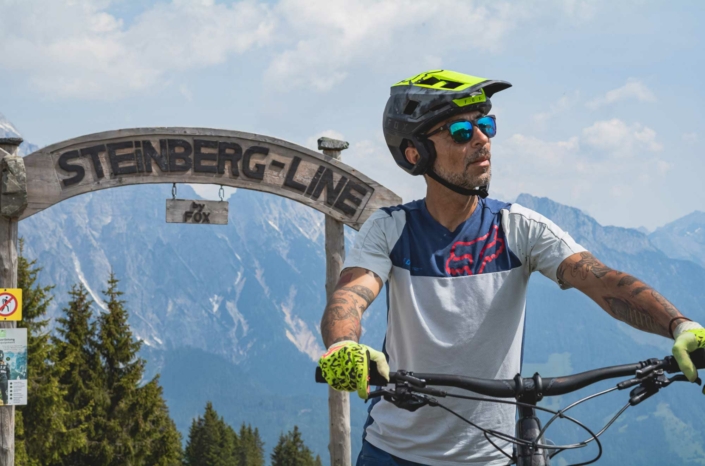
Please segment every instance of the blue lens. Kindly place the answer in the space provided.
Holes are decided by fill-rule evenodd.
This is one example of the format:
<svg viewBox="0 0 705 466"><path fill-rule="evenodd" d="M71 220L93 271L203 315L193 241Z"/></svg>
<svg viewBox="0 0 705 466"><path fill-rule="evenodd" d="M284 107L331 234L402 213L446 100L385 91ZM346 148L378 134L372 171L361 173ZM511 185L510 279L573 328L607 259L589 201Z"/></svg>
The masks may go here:
<svg viewBox="0 0 705 466"><path fill-rule="evenodd" d="M449 129L450 134L454 141L458 143L465 143L471 140L473 135L473 124L469 121L458 121L450 124Z"/></svg>
<svg viewBox="0 0 705 466"><path fill-rule="evenodd" d="M493 138L496 134L497 131L496 122L494 118L490 116L483 116L477 120L476 124L480 130L484 134L489 138Z"/></svg>

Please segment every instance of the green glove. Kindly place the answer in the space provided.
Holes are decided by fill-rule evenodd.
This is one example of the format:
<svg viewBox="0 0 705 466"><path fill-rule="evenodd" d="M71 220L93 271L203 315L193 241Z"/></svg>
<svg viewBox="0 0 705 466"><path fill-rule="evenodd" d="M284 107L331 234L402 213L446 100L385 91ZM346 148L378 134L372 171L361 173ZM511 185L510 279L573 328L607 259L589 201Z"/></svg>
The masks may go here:
<svg viewBox="0 0 705 466"><path fill-rule="evenodd" d="M693 322L685 322L677 327L674 333L675 337L675 341L672 349L672 353L676 360L681 370L689 381L694 382L698 376L697 370L688 354L700 348L705 348L705 329ZM705 388L703 392L705 395Z"/></svg>
<svg viewBox="0 0 705 466"><path fill-rule="evenodd" d="M351 392L356 390L359 397L366 400L369 392L369 373L370 361L375 362L379 373L387 380L389 380L389 368L386 358L383 353L353 341L342 341L332 345L328 350L319 360L319 364L323 376L330 386L337 390Z"/></svg>

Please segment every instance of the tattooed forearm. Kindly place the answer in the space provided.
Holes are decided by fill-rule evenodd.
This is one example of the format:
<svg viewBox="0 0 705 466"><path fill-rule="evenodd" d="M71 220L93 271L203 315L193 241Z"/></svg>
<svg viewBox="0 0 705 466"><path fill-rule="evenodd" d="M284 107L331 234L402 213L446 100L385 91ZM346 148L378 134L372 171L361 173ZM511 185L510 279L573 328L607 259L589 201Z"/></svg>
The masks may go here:
<svg viewBox="0 0 705 466"><path fill-rule="evenodd" d="M635 288L630 292L630 296L632 297L636 297L637 296L644 291L648 291L653 289L649 286L648 285L644 286L640 286Z"/></svg>
<svg viewBox="0 0 705 466"><path fill-rule="evenodd" d="M362 298L365 302L368 307L375 298L375 295L372 290L364 286L358 285L353 286L345 287L341 288L341 290L348 291L353 293Z"/></svg>
<svg viewBox="0 0 705 466"><path fill-rule="evenodd" d="M341 288L335 291L329 300L321 322L321 332L326 347L339 341L348 340L359 341L361 334L361 319L363 313L376 296L371 289L361 285L354 285Z"/></svg>
<svg viewBox="0 0 705 466"><path fill-rule="evenodd" d="M572 256L563 261L556 273L559 283L564 288L575 287L589 296L612 316L638 329L668 337L670 333L669 325L673 323L675 318L682 316L678 310L658 292L634 276L612 269L601 262L588 252L584 252Z"/></svg>
<svg viewBox="0 0 705 466"><path fill-rule="evenodd" d="M609 312L616 318L638 329L653 333L661 333L661 329L649 312L626 300L608 296L603 297L609 308Z"/></svg>
<svg viewBox="0 0 705 466"><path fill-rule="evenodd" d="M590 274L599 279L603 277L614 270L603 264L598 260L589 252L581 252L579 261L571 261L565 260L559 267L557 271L557 277L559 281L564 287L576 286L575 281L586 280Z"/></svg>
<svg viewBox="0 0 705 466"><path fill-rule="evenodd" d="M639 280L638 279L630 275L626 275L622 278L621 278L617 284L618 287L630 286L637 282Z"/></svg>

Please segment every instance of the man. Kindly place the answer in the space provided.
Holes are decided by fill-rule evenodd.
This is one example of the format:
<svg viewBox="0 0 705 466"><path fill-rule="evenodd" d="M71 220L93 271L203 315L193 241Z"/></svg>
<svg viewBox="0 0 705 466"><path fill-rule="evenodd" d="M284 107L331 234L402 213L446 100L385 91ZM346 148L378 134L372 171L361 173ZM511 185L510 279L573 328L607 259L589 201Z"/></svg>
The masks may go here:
<svg viewBox="0 0 705 466"><path fill-rule="evenodd" d="M8 383L11 378L11 373L10 366L6 363L5 358L4 351L0 349L0 398L2 401L2 405L8 405Z"/></svg>
<svg viewBox="0 0 705 466"><path fill-rule="evenodd" d="M366 364L370 358L387 379L389 368L508 380L520 371L526 289L531 272L539 271L565 289L575 287L587 295L613 317L641 330L676 339L673 352L689 381L698 377L687 353L705 345L705 329L682 316L663 296L638 279L604 265L548 219L517 204L509 204L486 198L491 177L491 139L496 133L496 120L489 114L492 95L511 86L508 82L484 79L440 69L421 74L394 85L384 115L384 135L389 148L398 165L412 175L423 175L427 184L426 199L377 211L364 223L345 262L340 280L326 307L321 324L322 337L328 350L319 361L325 378L334 388L355 391L365 400L368 392ZM507 461L479 432L441 409L423 408L411 413L378 399L371 405L358 464L503 465ZM515 414L513 406L445 399L447 407L470 415L470 420L483 427L513 434ZM388 326L382 353L359 344L362 314L388 282ZM505 451L511 454L511 444L500 442Z"/></svg>

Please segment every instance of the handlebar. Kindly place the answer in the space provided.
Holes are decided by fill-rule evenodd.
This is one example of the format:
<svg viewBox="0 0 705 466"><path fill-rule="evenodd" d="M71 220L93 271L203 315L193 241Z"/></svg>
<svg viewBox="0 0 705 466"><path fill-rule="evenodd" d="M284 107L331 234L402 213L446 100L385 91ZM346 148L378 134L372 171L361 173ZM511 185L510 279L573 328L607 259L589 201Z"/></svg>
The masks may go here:
<svg viewBox="0 0 705 466"><path fill-rule="evenodd" d="M674 357L667 356L663 359L651 359L637 363L601 368L567 376L547 378L541 378L538 373L530 378L523 378L518 375L513 379L496 380L450 375L426 373L416 373L400 371L390 373L389 383L377 372L375 363L370 366L370 386L383 386L401 381L408 381L413 385L422 386L439 386L460 388L480 394L497 398L514 398L530 393L537 394L539 399L544 396L555 396L569 393L603 380L634 375L641 377L658 370L670 373L681 372ZM690 354L691 359L697 369L705 369L705 349L699 349ZM320 368L316 368L316 383L326 383Z"/></svg>

